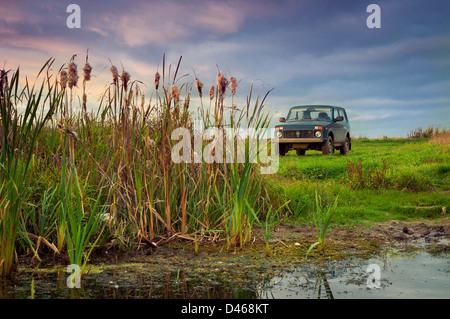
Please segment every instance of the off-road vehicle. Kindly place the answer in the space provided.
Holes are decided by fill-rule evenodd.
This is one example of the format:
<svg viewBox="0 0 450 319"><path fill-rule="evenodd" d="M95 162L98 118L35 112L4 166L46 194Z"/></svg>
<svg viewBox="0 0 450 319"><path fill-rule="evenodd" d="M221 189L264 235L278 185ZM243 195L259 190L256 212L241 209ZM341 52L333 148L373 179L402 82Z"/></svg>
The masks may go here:
<svg viewBox="0 0 450 319"><path fill-rule="evenodd" d="M324 105L306 105L304 106L295 106L291 108L286 118L282 117L279 120L280 124L275 127L279 145L279 153L282 157L289 151L295 149L298 155L304 155L307 150L317 150L326 155L334 153L335 148L339 150L341 154L347 155L351 149L350 125L348 119L345 109L341 107Z"/></svg>

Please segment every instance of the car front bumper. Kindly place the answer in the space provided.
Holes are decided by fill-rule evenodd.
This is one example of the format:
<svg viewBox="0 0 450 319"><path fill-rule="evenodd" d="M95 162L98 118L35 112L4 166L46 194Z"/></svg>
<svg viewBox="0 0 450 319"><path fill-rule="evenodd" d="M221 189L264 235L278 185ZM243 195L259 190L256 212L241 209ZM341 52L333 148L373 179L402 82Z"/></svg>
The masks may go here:
<svg viewBox="0 0 450 319"><path fill-rule="evenodd" d="M317 143L321 143L323 142L323 138L321 137L319 138L278 138L277 143L281 143L300 144L306 144Z"/></svg>

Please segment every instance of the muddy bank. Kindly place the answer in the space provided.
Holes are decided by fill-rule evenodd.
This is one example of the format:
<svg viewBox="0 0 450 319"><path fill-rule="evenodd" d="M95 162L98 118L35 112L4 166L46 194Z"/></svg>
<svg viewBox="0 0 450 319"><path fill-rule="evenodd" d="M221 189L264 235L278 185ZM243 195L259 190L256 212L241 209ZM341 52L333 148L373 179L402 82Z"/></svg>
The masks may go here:
<svg viewBox="0 0 450 319"><path fill-rule="evenodd" d="M156 248L150 245L143 245L139 248L126 251L122 251L112 247L100 247L94 250L90 258L89 264L96 264L100 263L117 264L125 262L138 262L153 258L171 260L176 263L180 262L182 255L184 260L220 255L224 258L246 255L255 260L272 260L274 264L287 264L291 262L302 262L306 257L306 253L310 246L318 239L315 228L311 226L301 226L282 223L272 229L270 243L270 253L267 257L261 230L255 227L252 241L242 248L238 247L234 248L230 251L226 251L226 244L225 240L210 241L206 239L199 242L198 255L195 254L193 241L174 236L169 240L160 240ZM319 254L313 250L309 256L308 263L315 260L335 260L356 257L370 257L393 247L426 248L431 248L448 254L450 241L450 218L442 218L438 220L409 222L395 220L381 223L371 223L360 225L333 226L327 234L325 250ZM70 262L65 254L56 255L51 252L46 253L41 251L40 255L42 262L38 263L31 254L20 256L18 265L36 267L57 267L61 265L66 265Z"/></svg>
<svg viewBox="0 0 450 319"><path fill-rule="evenodd" d="M342 259L356 257L369 257L390 249L394 247L405 249L424 248L438 252L448 253L450 249L450 218L442 218L434 221L418 221L410 222L394 220L380 223L371 222L361 225L333 226L327 234L325 250L321 253L312 252L310 256L314 259ZM288 255L294 246L295 253L304 258L307 250L317 239L317 234L314 227L300 226L285 224L281 224L273 228L270 242L275 256L279 250ZM262 233L257 236L262 238Z"/></svg>
<svg viewBox="0 0 450 319"><path fill-rule="evenodd" d="M401 243L437 243L448 244L450 237L450 218L429 221L420 221L410 222L393 220L381 223L369 223L365 225L355 225L333 226L327 235L328 240L333 241L339 241L347 243L359 239L365 239L384 244L389 245ZM299 226L284 224L276 226L273 230L272 236L275 240L288 241L297 240L308 241L316 239L316 231L314 227Z"/></svg>

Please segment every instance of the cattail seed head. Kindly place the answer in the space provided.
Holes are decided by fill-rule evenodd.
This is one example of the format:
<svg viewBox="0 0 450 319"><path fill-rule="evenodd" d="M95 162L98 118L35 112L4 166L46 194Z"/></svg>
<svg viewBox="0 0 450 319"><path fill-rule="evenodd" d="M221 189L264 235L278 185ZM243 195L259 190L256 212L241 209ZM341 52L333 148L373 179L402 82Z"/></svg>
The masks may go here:
<svg viewBox="0 0 450 319"><path fill-rule="evenodd" d="M215 90L215 86L213 85L211 85L209 93L210 99L211 100L215 99L214 98L215 92L214 94Z"/></svg>
<svg viewBox="0 0 450 319"><path fill-rule="evenodd" d="M156 90L158 90L160 81L160 76L159 72L156 72L155 77L155 86Z"/></svg>
<svg viewBox="0 0 450 319"><path fill-rule="evenodd" d="M70 62L68 68L68 85L71 90L74 87L72 86L77 86L77 82L79 77L78 74L77 70L77 66L74 62Z"/></svg>
<svg viewBox="0 0 450 319"><path fill-rule="evenodd" d="M8 90L9 92L8 81L7 73L10 71L0 70L0 99L6 97ZM0 101L1 103L1 99Z"/></svg>
<svg viewBox="0 0 450 319"><path fill-rule="evenodd" d="M185 108L186 110L189 109L190 101L190 95L187 95L185 99Z"/></svg>
<svg viewBox="0 0 450 319"><path fill-rule="evenodd" d="M130 76L128 72L122 71L121 78L122 83L125 90L127 90L129 79L130 81Z"/></svg>
<svg viewBox="0 0 450 319"><path fill-rule="evenodd" d="M68 79L68 75L66 71L64 70L60 72L60 81L61 89L65 89L67 85Z"/></svg>
<svg viewBox="0 0 450 319"><path fill-rule="evenodd" d="M221 96L225 94L226 88L228 85L228 81L224 75L219 71L217 77L217 82L219 95Z"/></svg>
<svg viewBox="0 0 450 319"><path fill-rule="evenodd" d="M92 68L88 62L87 61L83 68L83 71L84 81L88 81L90 80L90 76Z"/></svg>
<svg viewBox="0 0 450 319"><path fill-rule="evenodd" d="M180 91L178 87L174 85L172 85L170 92L170 98L175 100L176 103L178 103L180 98Z"/></svg>
<svg viewBox="0 0 450 319"><path fill-rule="evenodd" d="M112 74L113 80L114 85L117 85L118 81L118 71L116 67L115 66L111 66L110 70Z"/></svg>
<svg viewBox="0 0 450 319"><path fill-rule="evenodd" d="M232 95L235 95L237 86L238 86L237 81L235 77L230 77L229 81L230 83L230 87L232 91Z"/></svg>
<svg viewBox="0 0 450 319"><path fill-rule="evenodd" d="M195 80L195 84L197 88L199 95L200 99L202 96L202 92L203 84L197 77Z"/></svg>

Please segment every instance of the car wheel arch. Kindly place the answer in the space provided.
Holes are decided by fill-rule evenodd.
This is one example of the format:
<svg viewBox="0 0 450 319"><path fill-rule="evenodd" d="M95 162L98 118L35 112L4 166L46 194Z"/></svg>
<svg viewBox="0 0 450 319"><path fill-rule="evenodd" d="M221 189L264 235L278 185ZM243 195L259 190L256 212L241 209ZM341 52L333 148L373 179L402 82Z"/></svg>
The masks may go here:
<svg viewBox="0 0 450 319"><path fill-rule="evenodd" d="M329 131L327 135L327 139L329 135L333 140L334 142L334 135L333 131Z"/></svg>

